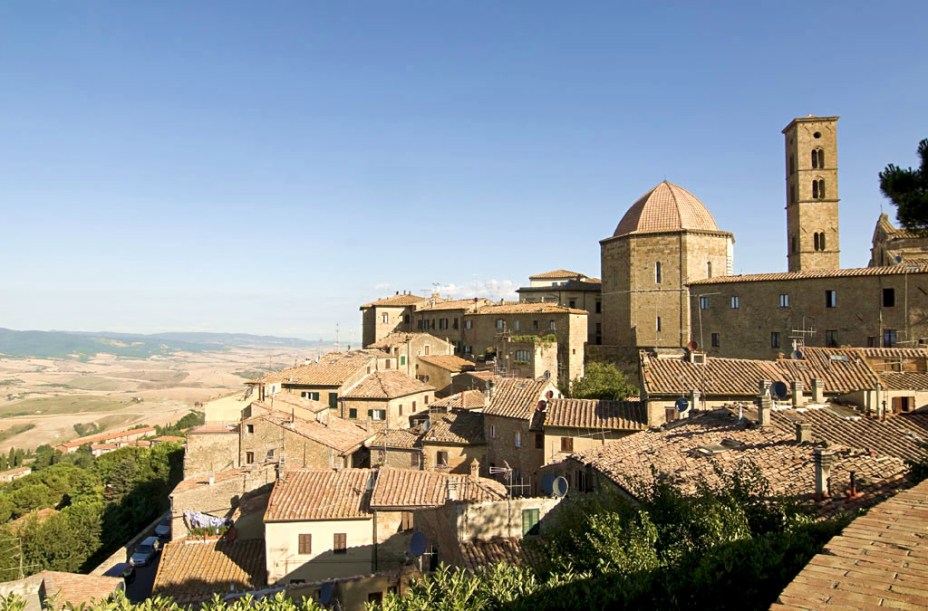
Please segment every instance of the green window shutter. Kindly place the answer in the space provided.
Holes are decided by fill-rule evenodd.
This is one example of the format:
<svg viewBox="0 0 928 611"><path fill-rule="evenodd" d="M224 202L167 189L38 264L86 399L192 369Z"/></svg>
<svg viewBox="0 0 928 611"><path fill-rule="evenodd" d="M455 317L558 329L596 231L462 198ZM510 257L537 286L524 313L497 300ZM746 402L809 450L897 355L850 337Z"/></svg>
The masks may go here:
<svg viewBox="0 0 928 611"><path fill-rule="evenodd" d="M522 514L522 530L523 536L534 535L539 534L540 509L535 508L533 509L523 509Z"/></svg>

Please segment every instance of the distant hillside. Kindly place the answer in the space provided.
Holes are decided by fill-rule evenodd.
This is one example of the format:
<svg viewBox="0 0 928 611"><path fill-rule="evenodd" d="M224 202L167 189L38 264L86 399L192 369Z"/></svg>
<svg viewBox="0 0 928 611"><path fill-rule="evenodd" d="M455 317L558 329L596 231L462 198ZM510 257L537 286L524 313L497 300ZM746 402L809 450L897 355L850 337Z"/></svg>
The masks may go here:
<svg viewBox="0 0 928 611"><path fill-rule="evenodd" d="M234 347L250 347L265 346L287 348L307 348L321 346L322 342L278 337L228 333L188 333L182 332L147 335L105 332L21 331L0 328L0 354L13 358L32 357L46 358L87 357L103 352L123 357L146 358L155 355L165 355L181 351L194 352L214 351Z"/></svg>

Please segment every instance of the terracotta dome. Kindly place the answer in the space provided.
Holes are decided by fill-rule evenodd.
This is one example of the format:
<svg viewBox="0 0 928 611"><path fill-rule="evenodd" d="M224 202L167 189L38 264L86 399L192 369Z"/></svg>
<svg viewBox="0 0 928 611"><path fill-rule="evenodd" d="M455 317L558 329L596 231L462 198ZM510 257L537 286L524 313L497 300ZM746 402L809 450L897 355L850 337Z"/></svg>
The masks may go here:
<svg viewBox="0 0 928 611"><path fill-rule="evenodd" d="M686 189L665 180L637 200L628 210L616 228L613 237L635 234L688 230L720 231L712 215L702 202Z"/></svg>

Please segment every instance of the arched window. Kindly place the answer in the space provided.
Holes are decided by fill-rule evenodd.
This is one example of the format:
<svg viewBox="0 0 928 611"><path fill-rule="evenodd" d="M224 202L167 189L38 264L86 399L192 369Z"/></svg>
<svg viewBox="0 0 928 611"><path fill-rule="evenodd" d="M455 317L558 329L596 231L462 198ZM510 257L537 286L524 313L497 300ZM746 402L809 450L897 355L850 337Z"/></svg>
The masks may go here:
<svg viewBox="0 0 928 611"><path fill-rule="evenodd" d="M825 183L824 179L814 179L812 182L812 199L825 199Z"/></svg>
<svg viewBox="0 0 928 611"><path fill-rule="evenodd" d="M819 233L819 242L820 248L823 252L826 249L825 236L824 232L820 232L822 233Z"/></svg>
<svg viewBox="0 0 928 611"><path fill-rule="evenodd" d="M823 149L817 149L815 152L817 159L818 168L822 170L825 166L825 155Z"/></svg>
<svg viewBox="0 0 928 611"><path fill-rule="evenodd" d="M658 285L662 282L662 269L661 262L655 262L655 280Z"/></svg>
<svg viewBox="0 0 928 611"><path fill-rule="evenodd" d="M815 232L813 235L814 248L815 252L820 250L819 243L819 233Z"/></svg>
<svg viewBox="0 0 928 611"><path fill-rule="evenodd" d="M814 199L818 199L819 197L818 184L818 180L813 180L812 183L812 198Z"/></svg>

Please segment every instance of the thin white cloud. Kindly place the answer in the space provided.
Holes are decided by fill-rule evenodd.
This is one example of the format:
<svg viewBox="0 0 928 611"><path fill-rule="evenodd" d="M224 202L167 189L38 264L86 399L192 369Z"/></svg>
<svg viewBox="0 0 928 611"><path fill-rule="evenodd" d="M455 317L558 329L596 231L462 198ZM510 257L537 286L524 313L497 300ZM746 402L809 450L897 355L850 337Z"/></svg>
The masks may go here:
<svg viewBox="0 0 928 611"><path fill-rule="evenodd" d="M510 280L503 280L491 279L485 281L481 280L463 285L452 283L437 286L435 291L442 295L454 298L481 297L496 300L503 299L508 301L519 299L516 290L519 285Z"/></svg>

